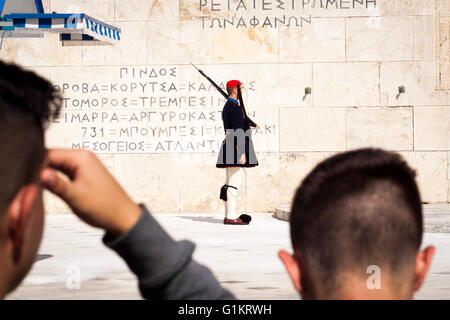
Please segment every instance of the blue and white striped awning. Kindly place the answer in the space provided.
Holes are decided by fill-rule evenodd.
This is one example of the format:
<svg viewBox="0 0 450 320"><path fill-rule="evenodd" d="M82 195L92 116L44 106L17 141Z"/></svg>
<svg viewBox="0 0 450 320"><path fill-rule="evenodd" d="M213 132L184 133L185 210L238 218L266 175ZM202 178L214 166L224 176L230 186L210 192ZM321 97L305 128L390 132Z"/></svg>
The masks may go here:
<svg viewBox="0 0 450 320"><path fill-rule="evenodd" d="M114 43L120 42L121 36L121 29L97 20L85 14L60 14L54 13L50 14L40 13L14 13L3 16L4 21L4 26L0 25L0 30L11 30L20 33L26 30L32 33L55 32L60 33L60 37L62 41L86 41L93 40Z"/></svg>
<svg viewBox="0 0 450 320"><path fill-rule="evenodd" d="M13 22L5 20L0 18L0 30L3 30L10 31L14 30Z"/></svg>

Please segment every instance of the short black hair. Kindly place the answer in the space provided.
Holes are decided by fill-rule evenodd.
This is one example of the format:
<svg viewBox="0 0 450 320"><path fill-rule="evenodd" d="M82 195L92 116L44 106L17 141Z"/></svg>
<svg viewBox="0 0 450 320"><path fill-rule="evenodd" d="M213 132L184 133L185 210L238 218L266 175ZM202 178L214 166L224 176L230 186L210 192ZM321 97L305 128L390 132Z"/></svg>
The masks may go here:
<svg viewBox="0 0 450 320"><path fill-rule="evenodd" d="M2 180L0 190L0 214L4 212L12 199L22 186L38 181L39 175L45 156L44 132L50 121L58 117L62 101L59 91L48 81L31 71L27 71L17 65L0 62L0 176Z"/></svg>
<svg viewBox="0 0 450 320"><path fill-rule="evenodd" d="M377 265L395 275L397 279L410 275L414 267L415 256L421 245L423 230L423 220L421 200L419 190L415 180L415 173L399 154L378 149L367 148L338 154L327 159L316 166L313 170L302 182L296 192L291 210L290 223L291 240L298 260L304 267L304 288L310 298L320 295L332 295L341 285L343 272L356 273L367 278L367 266Z"/></svg>

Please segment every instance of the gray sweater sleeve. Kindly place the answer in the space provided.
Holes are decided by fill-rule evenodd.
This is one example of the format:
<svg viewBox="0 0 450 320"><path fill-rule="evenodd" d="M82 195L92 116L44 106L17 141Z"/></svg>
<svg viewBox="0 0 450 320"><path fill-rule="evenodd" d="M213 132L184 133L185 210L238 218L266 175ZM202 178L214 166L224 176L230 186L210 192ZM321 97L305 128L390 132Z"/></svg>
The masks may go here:
<svg viewBox="0 0 450 320"><path fill-rule="evenodd" d="M131 230L116 239L106 233L103 239L104 244L113 250L123 258L131 270L139 278L139 288L143 297L147 299L192 300L230 300L236 298L221 286L210 270L194 261L191 257L196 245L188 241L174 241L151 215L145 207L141 206L142 214L139 220Z"/></svg>

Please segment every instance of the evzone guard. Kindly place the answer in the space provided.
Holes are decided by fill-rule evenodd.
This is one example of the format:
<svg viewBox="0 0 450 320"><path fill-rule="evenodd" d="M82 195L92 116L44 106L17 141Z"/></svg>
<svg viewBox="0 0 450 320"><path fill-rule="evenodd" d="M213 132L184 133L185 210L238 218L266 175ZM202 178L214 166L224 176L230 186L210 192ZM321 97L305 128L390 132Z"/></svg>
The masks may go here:
<svg viewBox="0 0 450 320"><path fill-rule="evenodd" d="M203 73L203 71L196 68L227 100L222 111L222 117L225 133L225 138L221 147L216 165L217 168L226 168L226 180L220 191L220 199L224 200L225 208L225 213L224 224L231 225L248 225L251 220L251 216L244 214L237 217L236 210L236 204L238 196L238 189L242 181L244 168L258 167L258 163L251 138L251 129L256 129L258 125L248 117L245 108L242 96L241 88L242 84L237 80L232 80L227 82L227 94L216 83Z"/></svg>
<svg viewBox="0 0 450 320"><path fill-rule="evenodd" d="M251 128L256 128L256 124L249 120L242 106L241 83L236 80L230 80L227 84L228 99L222 111L222 117L226 136L222 144L216 166L216 168L226 168L226 178L224 186L221 187L220 197L225 203L225 213L224 224L239 225L249 224L251 220L251 216L244 214L236 218L236 205L238 194L238 189L242 181L244 168L256 167L258 163L251 138Z"/></svg>

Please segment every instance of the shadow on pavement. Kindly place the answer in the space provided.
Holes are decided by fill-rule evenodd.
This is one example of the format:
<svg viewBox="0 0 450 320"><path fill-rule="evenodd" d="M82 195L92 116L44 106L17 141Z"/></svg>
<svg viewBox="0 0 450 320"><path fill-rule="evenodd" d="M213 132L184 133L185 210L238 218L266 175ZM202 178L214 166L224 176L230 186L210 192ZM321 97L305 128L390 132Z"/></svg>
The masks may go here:
<svg viewBox="0 0 450 320"><path fill-rule="evenodd" d="M187 219L194 221L210 223L219 224L223 224L223 219L219 219L210 217L193 217L179 216L180 218Z"/></svg>
<svg viewBox="0 0 450 320"><path fill-rule="evenodd" d="M37 255L35 259L35 263L40 261L43 260L48 259L53 257L53 255L47 254L40 254L42 255Z"/></svg>

